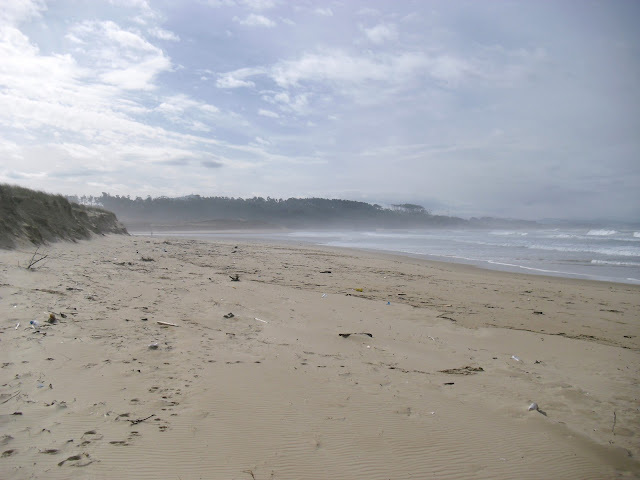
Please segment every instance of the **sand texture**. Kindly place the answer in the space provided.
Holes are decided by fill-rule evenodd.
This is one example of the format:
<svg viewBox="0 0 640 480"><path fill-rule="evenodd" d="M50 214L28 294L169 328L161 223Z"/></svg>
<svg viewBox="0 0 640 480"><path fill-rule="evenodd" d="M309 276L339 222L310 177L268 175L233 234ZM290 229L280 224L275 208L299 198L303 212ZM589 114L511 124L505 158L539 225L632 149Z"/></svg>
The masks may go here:
<svg viewBox="0 0 640 480"><path fill-rule="evenodd" d="M301 479L588 479L637 478L640 474L640 288L635 286L503 273L366 252L247 242L208 242L148 237L109 236L76 243L57 243L41 251L49 256L32 271L23 267L32 255L25 251L0 251L0 477L4 479L66 479L83 478L296 480ZM535 401L540 411L527 409ZM49 325L50 312L58 321Z"/></svg>

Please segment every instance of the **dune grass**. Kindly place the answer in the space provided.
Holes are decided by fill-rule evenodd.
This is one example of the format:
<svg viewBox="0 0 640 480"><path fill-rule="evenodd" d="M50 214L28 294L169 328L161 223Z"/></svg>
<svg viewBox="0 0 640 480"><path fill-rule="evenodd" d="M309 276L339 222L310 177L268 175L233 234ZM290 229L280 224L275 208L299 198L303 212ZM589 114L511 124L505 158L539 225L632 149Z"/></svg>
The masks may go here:
<svg viewBox="0 0 640 480"><path fill-rule="evenodd" d="M100 208L84 206L69 202L63 195L55 195L18 186L5 184L0 184L0 248L8 249L13 248L20 244L30 243L34 245L40 245L59 240L74 240L90 238L92 234L118 233L127 234L126 230L113 213Z"/></svg>

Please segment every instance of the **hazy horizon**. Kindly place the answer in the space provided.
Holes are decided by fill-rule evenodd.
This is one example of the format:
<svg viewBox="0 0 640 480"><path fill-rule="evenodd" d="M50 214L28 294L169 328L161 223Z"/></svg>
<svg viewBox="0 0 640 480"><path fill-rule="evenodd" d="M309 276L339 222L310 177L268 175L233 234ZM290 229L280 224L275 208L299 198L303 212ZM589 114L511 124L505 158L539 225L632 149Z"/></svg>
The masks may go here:
<svg viewBox="0 0 640 480"><path fill-rule="evenodd" d="M640 4L633 1L556 2L370 1L336 2L267 0L108 0L84 3L75 1L7 0L0 15L0 181L67 195L183 196L187 195L278 198L313 197L356 200L374 204L417 203L438 214L464 217L483 216L537 220L548 218L637 223L640 219L640 94L636 85L640 75L640 36L633 21L640 16Z"/></svg>

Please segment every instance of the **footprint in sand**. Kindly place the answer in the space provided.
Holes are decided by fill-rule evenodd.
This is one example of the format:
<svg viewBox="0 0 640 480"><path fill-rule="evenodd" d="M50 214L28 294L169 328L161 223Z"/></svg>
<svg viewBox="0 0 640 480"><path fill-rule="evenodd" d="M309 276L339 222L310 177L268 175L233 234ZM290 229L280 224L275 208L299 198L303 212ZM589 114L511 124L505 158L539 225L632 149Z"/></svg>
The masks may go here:
<svg viewBox="0 0 640 480"><path fill-rule="evenodd" d="M103 440L103 435L98 433L96 430L90 430L86 432L81 437L83 441L80 445L80 446L84 446L89 444L93 441Z"/></svg>
<svg viewBox="0 0 640 480"><path fill-rule="evenodd" d="M69 466L82 467L87 466L96 461L92 459L88 453L82 453L84 454L75 455L71 456L64 460L58 463L58 466L62 466L66 463L70 461Z"/></svg>

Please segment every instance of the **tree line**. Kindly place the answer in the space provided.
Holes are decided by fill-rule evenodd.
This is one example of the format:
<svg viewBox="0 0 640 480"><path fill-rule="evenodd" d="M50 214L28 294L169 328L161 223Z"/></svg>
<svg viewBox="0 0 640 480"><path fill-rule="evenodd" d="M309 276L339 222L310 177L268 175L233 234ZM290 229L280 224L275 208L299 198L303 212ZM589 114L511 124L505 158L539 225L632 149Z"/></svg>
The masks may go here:
<svg viewBox="0 0 640 480"><path fill-rule="evenodd" d="M238 220L291 228L317 227L386 228L414 228L434 226L455 226L467 224L462 218L434 215L419 204L399 204L386 208L379 205L358 201L320 198L296 198L280 199L268 197L239 198L218 196L210 197L195 195L175 198L165 197L147 198L112 195L104 191L100 197L84 197L70 196L70 200L79 203L99 205L115 213L122 222L129 223L171 223L177 225L191 223L225 220Z"/></svg>

